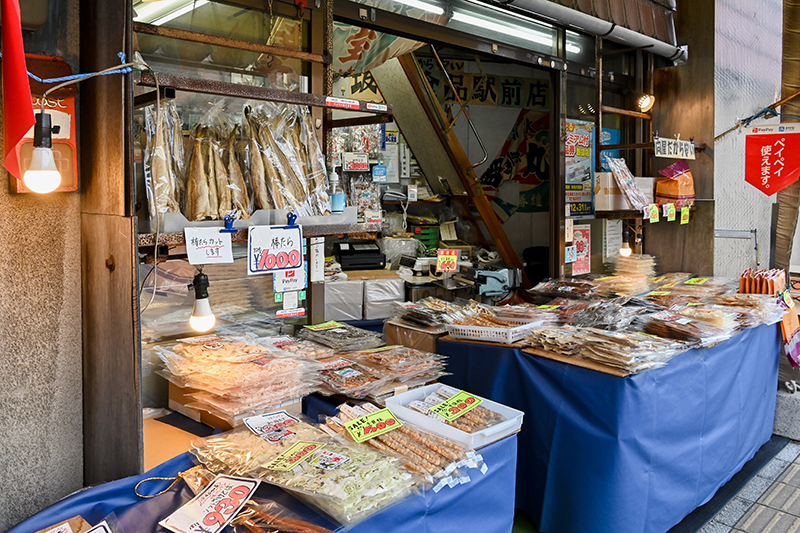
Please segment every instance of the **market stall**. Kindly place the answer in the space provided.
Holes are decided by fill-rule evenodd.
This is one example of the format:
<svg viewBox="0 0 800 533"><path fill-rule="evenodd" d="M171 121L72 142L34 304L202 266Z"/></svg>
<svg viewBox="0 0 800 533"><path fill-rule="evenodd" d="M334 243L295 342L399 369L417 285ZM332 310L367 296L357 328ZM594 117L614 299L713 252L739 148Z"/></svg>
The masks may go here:
<svg viewBox="0 0 800 533"><path fill-rule="evenodd" d="M450 356L448 370L453 374L441 379L448 384L491 397L530 414L521 432L517 476L516 507L526 511L542 531L562 533L596 531L612 526L616 532L664 532L706 501L747 462L772 434L780 344L776 325L746 330L714 347L692 349L673 358L667 366L625 378L530 354L517 347L439 339L439 352Z"/></svg>

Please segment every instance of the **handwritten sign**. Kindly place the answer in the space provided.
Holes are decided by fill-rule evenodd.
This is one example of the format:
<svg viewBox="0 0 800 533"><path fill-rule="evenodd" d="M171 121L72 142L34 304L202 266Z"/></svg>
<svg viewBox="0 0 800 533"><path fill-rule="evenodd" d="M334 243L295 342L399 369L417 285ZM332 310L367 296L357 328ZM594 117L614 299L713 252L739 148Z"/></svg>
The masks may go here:
<svg viewBox="0 0 800 533"><path fill-rule="evenodd" d="M284 452L263 466L269 470L288 471L305 461L311 458L312 454L325 447L324 443L308 441L299 441Z"/></svg>
<svg viewBox="0 0 800 533"><path fill-rule="evenodd" d="M681 219L680 221L681 225L688 224L690 215L690 208L688 207L682 207L681 210Z"/></svg>
<svg viewBox="0 0 800 533"><path fill-rule="evenodd" d="M693 142L676 139L668 139L656 137L654 140L655 150L655 157L666 158L685 159L695 160L695 148Z"/></svg>
<svg viewBox="0 0 800 533"><path fill-rule="evenodd" d="M224 475L218 475L201 493L159 523L163 527L177 533L193 533L200 531L207 533L217 533L223 530L250 498L259 485L260 481L251 479Z"/></svg>
<svg viewBox="0 0 800 533"><path fill-rule="evenodd" d="M345 324L339 322L333 321L328 321L323 323L315 325L307 325L303 327L313 331L319 331L336 328L345 328Z"/></svg>
<svg viewBox="0 0 800 533"><path fill-rule="evenodd" d="M248 243L248 274L256 274L271 273L296 269L303 266L302 233L300 226L251 226L249 230Z"/></svg>
<svg viewBox="0 0 800 533"><path fill-rule="evenodd" d="M387 407L378 411L350 421L345 424L345 428L355 441L360 443L398 428L403 425Z"/></svg>
<svg viewBox="0 0 800 533"><path fill-rule="evenodd" d="M201 265L217 263L233 263L231 237L231 233L220 233L219 228L211 227L207 228L191 227L187 227L184 231L188 259L190 264L195 265Z"/></svg>
<svg viewBox="0 0 800 533"><path fill-rule="evenodd" d="M460 391L444 401L430 408L431 411L450 421L454 420L462 416L482 403L482 399L464 391Z"/></svg>
<svg viewBox="0 0 800 533"><path fill-rule="evenodd" d="M369 171L369 163L368 154L364 153L345 152L343 155L343 162L342 169L346 172L364 172Z"/></svg>
<svg viewBox="0 0 800 533"><path fill-rule="evenodd" d="M459 250L449 249L439 249L437 252L436 272L452 272L458 269Z"/></svg>

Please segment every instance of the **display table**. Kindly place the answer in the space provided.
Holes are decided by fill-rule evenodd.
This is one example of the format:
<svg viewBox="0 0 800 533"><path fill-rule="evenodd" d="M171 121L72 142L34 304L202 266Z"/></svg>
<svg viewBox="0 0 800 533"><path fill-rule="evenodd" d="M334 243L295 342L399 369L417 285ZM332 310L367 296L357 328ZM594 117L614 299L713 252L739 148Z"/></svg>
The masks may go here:
<svg viewBox="0 0 800 533"><path fill-rule="evenodd" d="M687 351L677 356L665 367L623 378L524 353L519 348L446 340L439 340L439 353L449 356L448 371L454 373L441 381L526 412L520 436L517 472L517 507L527 512L543 533L592 533L604 531L619 533L663 533L713 496L755 453L771 437L775 408L780 344L777 325L749 329L714 347Z"/></svg>
<svg viewBox="0 0 800 533"><path fill-rule="evenodd" d="M481 449L481 453L490 470L484 475L474 469L469 471L472 482L435 493L430 491L412 496L395 505L376 514L349 531L353 533L439 533L449 531L482 531L494 533L511 533L514 515L514 479L516 467L517 435L512 435ZM132 490L140 480L152 477L169 477L193 467L191 454L185 453L164 463L142 475L119 480L83 490L64 499L11 529L8 533L31 533L79 514L93 525L107 517L114 533L130 533L164 531L157 526L158 522L192 497L187 485L182 480L164 494L147 500L139 499ZM305 516L310 521L331 529L335 527L281 489L263 484L256 495L271 498ZM154 494L170 485L170 481L152 481L139 488L140 492Z"/></svg>

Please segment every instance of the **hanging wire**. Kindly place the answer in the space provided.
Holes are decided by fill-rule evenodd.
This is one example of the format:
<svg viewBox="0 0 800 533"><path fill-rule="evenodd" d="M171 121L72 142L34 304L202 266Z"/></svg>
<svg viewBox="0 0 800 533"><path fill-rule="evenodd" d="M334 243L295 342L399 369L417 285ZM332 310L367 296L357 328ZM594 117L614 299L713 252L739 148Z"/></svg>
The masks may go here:
<svg viewBox="0 0 800 533"><path fill-rule="evenodd" d="M800 95L800 90L799 90L786 97L761 110L755 114L743 119L739 120L736 125L730 128L721 134L715 137L714 140L716 141L724 137L730 133L743 127L747 127L755 120L759 118L771 118L774 116L781 116L794 119L800 121L800 117L781 113L776 110L779 107Z"/></svg>

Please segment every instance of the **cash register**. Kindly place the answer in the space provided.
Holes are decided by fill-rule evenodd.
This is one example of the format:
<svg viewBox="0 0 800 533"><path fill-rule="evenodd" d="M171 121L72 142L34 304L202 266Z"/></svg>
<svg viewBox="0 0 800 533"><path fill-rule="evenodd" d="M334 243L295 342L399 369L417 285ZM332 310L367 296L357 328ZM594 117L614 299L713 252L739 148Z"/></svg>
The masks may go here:
<svg viewBox="0 0 800 533"><path fill-rule="evenodd" d="M352 270L364 270L383 269L386 263L385 254L383 254L377 244L371 241L363 242L341 242L336 244L336 253L343 271Z"/></svg>

